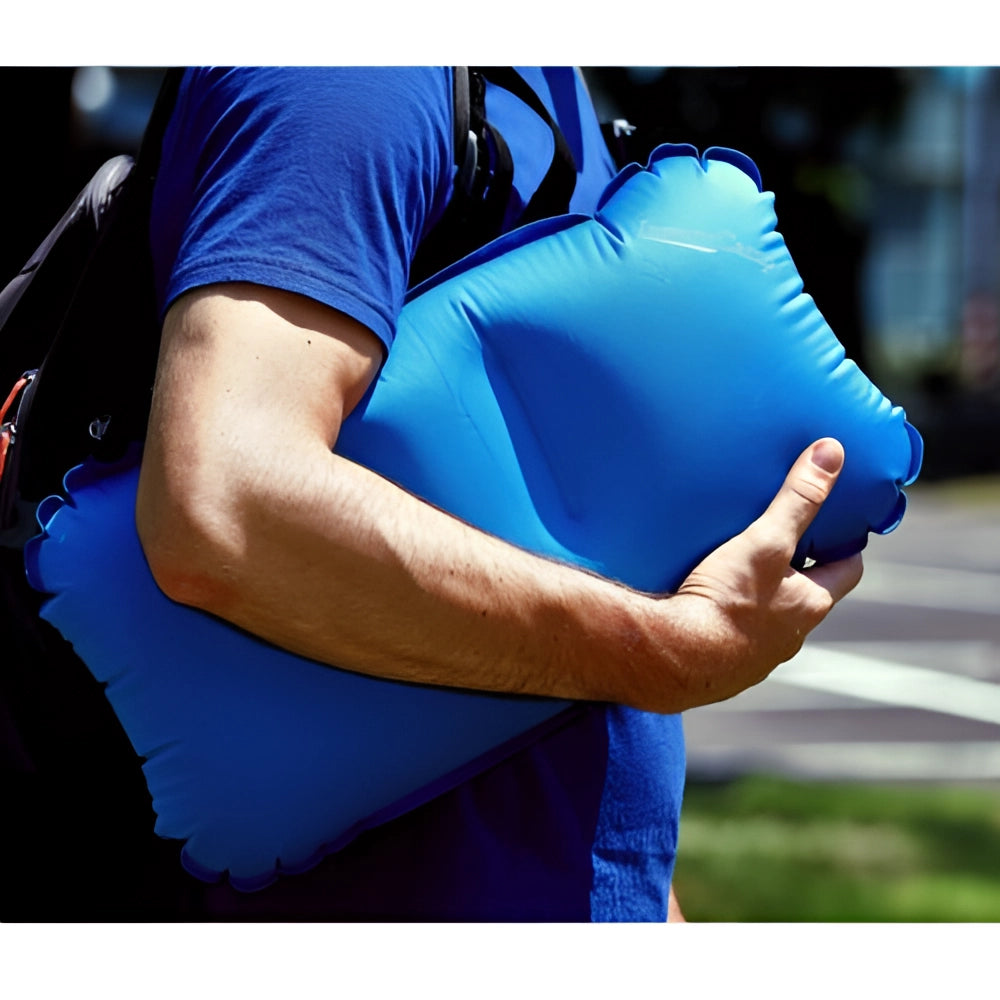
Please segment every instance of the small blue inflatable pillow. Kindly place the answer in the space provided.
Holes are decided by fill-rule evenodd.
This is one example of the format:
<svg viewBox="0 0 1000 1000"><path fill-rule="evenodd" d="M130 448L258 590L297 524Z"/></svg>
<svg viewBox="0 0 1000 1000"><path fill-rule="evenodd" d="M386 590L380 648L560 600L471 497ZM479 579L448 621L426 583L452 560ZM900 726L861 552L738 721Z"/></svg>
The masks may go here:
<svg viewBox="0 0 1000 1000"><path fill-rule="evenodd" d="M833 560L863 548L869 532L890 531L904 514L903 486L917 475L922 450L919 435L850 361L802 286L753 163L733 151L663 146L643 169L633 164L610 184L593 219L576 215L539 223L502 238L420 287L403 310L394 347L375 385L344 426L336 450L464 519L519 546L583 566L642 590L674 589L703 556L749 524L766 507L797 455L813 440L832 435L845 444L846 466L833 493L803 540L796 559ZM281 872L304 871L368 827L402 813L476 773L564 721L575 706L547 699L492 696L377 680L292 656L160 594L150 575L133 527L139 452L113 468L89 462L67 474L65 499L52 497L38 508L42 533L25 548L31 584L50 596L42 609L99 679L143 764L161 836L183 841L182 862L198 878L228 878L239 889L263 888Z"/></svg>

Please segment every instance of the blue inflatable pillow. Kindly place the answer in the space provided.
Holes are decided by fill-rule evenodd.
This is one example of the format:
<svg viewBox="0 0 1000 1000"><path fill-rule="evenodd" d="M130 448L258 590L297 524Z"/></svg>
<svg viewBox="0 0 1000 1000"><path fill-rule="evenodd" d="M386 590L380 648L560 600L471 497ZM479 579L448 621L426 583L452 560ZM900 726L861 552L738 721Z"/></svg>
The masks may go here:
<svg viewBox="0 0 1000 1000"><path fill-rule="evenodd" d="M803 540L796 559L833 560L864 548L869 532L891 531L905 511L901 487L916 478L923 447L915 430L850 361L802 286L753 163L737 152L664 145L645 167L628 167L608 187L593 218L572 216L541 222L495 242L420 287L403 309L393 350L373 388L344 425L336 450L472 523L525 548L586 567L639 589L660 592L675 588L701 558L761 514L802 448L826 435L845 445L846 464L835 490ZM67 473L64 498L50 498L38 508L42 532L24 551L29 581L48 596L41 614L61 631L101 683L143 763L161 836L183 841L182 862L198 878L228 877L238 889L260 889L282 872L305 870L367 828L427 800L557 725L567 703L408 685L369 678L292 656L198 611L171 603L154 585L133 528L139 451L114 468L89 462Z"/></svg>

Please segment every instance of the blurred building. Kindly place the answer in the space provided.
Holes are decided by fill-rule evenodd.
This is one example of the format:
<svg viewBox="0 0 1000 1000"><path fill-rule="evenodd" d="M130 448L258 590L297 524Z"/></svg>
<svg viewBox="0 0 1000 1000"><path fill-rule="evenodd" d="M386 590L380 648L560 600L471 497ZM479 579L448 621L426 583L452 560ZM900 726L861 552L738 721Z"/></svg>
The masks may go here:
<svg viewBox="0 0 1000 1000"><path fill-rule="evenodd" d="M893 399L906 407L926 438L925 479L1000 470L1000 69L985 67L869 68L645 68L600 68L589 71L596 99L608 117L631 117L650 140L733 146L753 156L775 198L779 224L810 293L852 357Z"/></svg>
<svg viewBox="0 0 1000 1000"><path fill-rule="evenodd" d="M907 400L927 439L928 474L939 476L1000 470L1000 311L1000 74L993 68L940 68L907 72L905 104L898 125L882 142L870 143L865 155L873 185L872 237L864 269L864 320L879 372Z"/></svg>

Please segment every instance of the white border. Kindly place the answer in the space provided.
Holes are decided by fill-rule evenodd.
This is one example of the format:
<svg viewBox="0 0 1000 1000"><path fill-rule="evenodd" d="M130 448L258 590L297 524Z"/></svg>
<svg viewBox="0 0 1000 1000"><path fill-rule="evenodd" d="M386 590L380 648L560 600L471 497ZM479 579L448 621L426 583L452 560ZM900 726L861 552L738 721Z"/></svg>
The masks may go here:
<svg viewBox="0 0 1000 1000"><path fill-rule="evenodd" d="M10 65L158 65L220 62L349 64L462 63L617 65L979 65L997 62L996 37L988 10L979 0L957 0L927 19L914 4L845 0L835 5L810 5L790 0L754 3L717 0L713 3L608 4L603 10L582 2L572 24L565 21L566 1L516 0L478 4L473 0L395 0L391 3L354 3L326 0L244 0L240 4L205 0L175 0L155 6L129 0L61 1L55 4L18 3L5 13L0 62Z"/></svg>
<svg viewBox="0 0 1000 1000"><path fill-rule="evenodd" d="M993 957L996 929L989 925L811 925L801 924L568 926L564 925L198 925L182 927L150 924L0 927L0 954L5 992L18 1000L46 1000L58 996L100 996L103 1000L201 998L366 998L429 997L462 1000L678 997L840 1000L906 996L907 1000L988 995L995 982Z"/></svg>

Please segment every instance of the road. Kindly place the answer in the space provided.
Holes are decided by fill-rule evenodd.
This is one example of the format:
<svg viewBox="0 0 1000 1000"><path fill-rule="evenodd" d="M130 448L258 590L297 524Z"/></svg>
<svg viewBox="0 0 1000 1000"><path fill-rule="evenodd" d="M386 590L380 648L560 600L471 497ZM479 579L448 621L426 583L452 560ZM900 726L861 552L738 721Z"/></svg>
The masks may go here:
<svg viewBox="0 0 1000 1000"><path fill-rule="evenodd" d="M911 487L909 508L901 526L887 537L873 537L865 553L865 575L860 585L811 636L801 653L760 685L723 704L693 710L685 718L691 779L729 777L753 771L810 779L891 780L1000 783L1000 478Z"/></svg>

